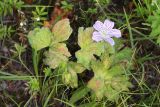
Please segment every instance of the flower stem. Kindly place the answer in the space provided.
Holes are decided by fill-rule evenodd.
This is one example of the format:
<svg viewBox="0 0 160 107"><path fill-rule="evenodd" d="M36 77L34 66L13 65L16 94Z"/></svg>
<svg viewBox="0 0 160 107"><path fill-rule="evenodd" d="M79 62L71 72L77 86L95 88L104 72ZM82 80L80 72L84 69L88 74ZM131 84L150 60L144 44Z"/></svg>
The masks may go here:
<svg viewBox="0 0 160 107"><path fill-rule="evenodd" d="M36 50L34 50L33 53L33 64L35 73L37 78L38 78L38 56L37 58L38 55Z"/></svg>

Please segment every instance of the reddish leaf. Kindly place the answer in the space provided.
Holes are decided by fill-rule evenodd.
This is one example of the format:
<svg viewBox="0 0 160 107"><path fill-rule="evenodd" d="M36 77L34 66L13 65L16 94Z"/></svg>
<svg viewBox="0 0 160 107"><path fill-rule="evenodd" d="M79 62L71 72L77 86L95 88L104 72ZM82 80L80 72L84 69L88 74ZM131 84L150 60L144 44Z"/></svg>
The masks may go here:
<svg viewBox="0 0 160 107"><path fill-rule="evenodd" d="M68 18L68 16L73 12L71 11L67 11L61 8L60 6L56 5L55 5L52 13L51 14L51 20L46 22L44 22L44 26L47 27L51 27L52 24L56 23L56 20L59 19L59 20L63 19Z"/></svg>

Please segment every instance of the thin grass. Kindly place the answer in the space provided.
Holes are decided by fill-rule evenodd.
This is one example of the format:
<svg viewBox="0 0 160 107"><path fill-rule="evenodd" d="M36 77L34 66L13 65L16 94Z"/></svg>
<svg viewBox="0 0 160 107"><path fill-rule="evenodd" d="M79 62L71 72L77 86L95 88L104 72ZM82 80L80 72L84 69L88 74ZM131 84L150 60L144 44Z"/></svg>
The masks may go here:
<svg viewBox="0 0 160 107"><path fill-rule="evenodd" d="M129 18L126 12L125 8L123 8L126 20L127 26L129 33L131 46L132 49L135 47L134 44L132 31L131 28L132 30L130 23L129 22Z"/></svg>

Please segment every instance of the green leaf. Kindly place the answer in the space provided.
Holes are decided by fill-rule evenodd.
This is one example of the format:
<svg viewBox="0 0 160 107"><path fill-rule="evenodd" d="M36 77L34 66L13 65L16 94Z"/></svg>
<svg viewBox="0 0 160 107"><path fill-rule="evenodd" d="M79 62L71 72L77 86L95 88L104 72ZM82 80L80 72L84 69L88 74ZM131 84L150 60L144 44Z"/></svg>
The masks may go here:
<svg viewBox="0 0 160 107"><path fill-rule="evenodd" d="M47 67L46 68L45 67L43 71L45 75L45 77L51 76L52 72L51 68Z"/></svg>
<svg viewBox="0 0 160 107"><path fill-rule="evenodd" d="M110 57L109 53L106 53L101 55L101 58L100 59L101 59L101 63L104 65L103 67L106 69L109 69L113 62L113 58L112 57ZM94 65L92 61L92 65ZM92 66L93 67L93 66ZM98 66L97 67L98 67ZM96 68L95 68L96 69ZM98 69L99 69L99 68Z"/></svg>
<svg viewBox="0 0 160 107"><path fill-rule="evenodd" d="M53 45L51 45L53 46L49 48L49 51L45 52L46 59L45 57L44 62L45 64L51 66L49 67L54 69L60 65L61 63L66 62L68 61L68 57L70 57L70 52L69 54L68 49L64 43L57 43Z"/></svg>
<svg viewBox="0 0 160 107"><path fill-rule="evenodd" d="M80 29L79 27L78 39L78 43L81 48L82 49L76 52L76 57L78 61L77 62L82 64L82 65L88 69L90 69L90 64L91 60L94 60L95 59L94 55L100 56L101 54L101 53L105 52L105 51L108 47L106 42L99 42L97 43L92 40L92 38L93 28L89 27L91 28L87 28L85 29L81 27Z"/></svg>
<svg viewBox="0 0 160 107"><path fill-rule="evenodd" d="M63 83L67 85L72 87L73 88L79 87L78 86L78 78L77 73L82 73L85 69L82 65L74 62L70 62L66 63L65 69L64 67L63 69L64 72L62 76Z"/></svg>
<svg viewBox="0 0 160 107"><path fill-rule="evenodd" d="M35 78L30 78L29 82L28 82L30 90L30 92L35 92L40 90L39 83L39 81Z"/></svg>
<svg viewBox="0 0 160 107"><path fill-rule="evenodd" d="M69 103L75 104L73 103L75 103L79 100L83 98L87 95L90 90L89 88L85 87L81 87L79 88L74 92L69 101Z"/></svg>
<svg viewBox="0 0 160 107"><path fill-rule="evenodd" d="M112 68L110 68L108 72L110 72L110 75L115 76L116 76L120 75L124 73L124 67L120 65L114 65L116 66L112 66Z"/></svg>
<svg viewBox="0 0 160 107"><path fill-rule="evenodd" d="M122 61L127 60L129 59L127 58L129 57L124 58L125 53L127 54L128 49L127 48L123 50L119 53L116 53L113 55L109 55L109 53L106 53L102 54L100 58L102 60L97 60L91 61L91 67L94 73L94 77L89 81L87 86L91 89L93 90L93 92L100 101L105 96L111 101L117 101L119 98L119 94L124 91L128 91L128 87L131 87L131 83L129 82L129 78L125 71L126 66L125 64L121 64ZM113 64L113 61L117 59L115 58L119 58L116 64ZM117 55L115 54L118 54L117 56L118 57L112 57Z"/></svg>
<svg viewBox="0 0 160 107"><path fill-rule="evenodd" d="M65 71L62 75L62 80L65 85L68 85L72 87L73 88L77 88L78 86L78 77L76 72L72 71Z"/></svg>
<svg viewBox="0 0 160 107"><path fill-rule="evenodd" d="M88 45L84 48L80 48L82 49L76 52L76 56L78 60L77 62L82 64L82 65L88 69L90 69L90 64L91 60L94 60L95 59L94 55L100 56L102 52L103 53L105 50L105 49L102 42L98 42L100 43L92 43Z"/></svg>
<svg viewBox="0 0 160 107"><path fill-rule="evenodd" d="M85 69L82 65L82 64L77 63L73 62L68 62L68 69L69 71L73 71L77 73L82 73Z"/></svg>
<svg viewBox="0 0 160 107"><path fill-rule="evenodd" d="M54 34L52 42L55 43L61 42L67 40L71 34L72 33L72 29L70 25L69 19L64 19L59 21L58 21L54 26L52 30L53 34Z"/></svg>
<svg viewBox="0 0 160 107"><path fill-rule="evenodd" d="M105 83L105 81L104 77L102 77L98 75L99 76L95 76L89 81L87 86L91 89L92 89L96 96L99 100L102 99L105 93L106 89L105 86L106 88Z"/></svg>
<svg viewBox="0 0 160 107"><path fill-rule="evenodd" d="M51 42L51 38L52 34L50 30L47 28L40 28L42 29L38 28L33 29L35 30L29 32L28 37L29 42L32 48L36 50L37 51L49 46Z"/></svg>
<svg viewBox="0 0 160 107"><path fill-rule="evenodd" d="M85 29L82 27L80 27L78 31L78 44L81 48L85 48L86 46L91 44L93 42L92 38L93 28L91 27Z"/></svg>
<svg viewBox="0 0 160 107"><path fill-rule="evenodd" d="M129 63L130 60L131 62L133 52L130 48L126 48L120 51L114 55L114 59L113 64L119 63L120 62L124 62Z"/></svg>
<svg viewBox="0 0 160 107"><path fill-rule="evenodd" d="M160 41L159 43L160 39L159 41L160 35L160 19L159 21L160 17L160 10L156 10L158 11L153 11L153 15L151 15L149 16L147 21L152 24L151 25L152 30L150 34L150 37L155 37L155 39L156 39L158 44L160 45Z"/></svg>

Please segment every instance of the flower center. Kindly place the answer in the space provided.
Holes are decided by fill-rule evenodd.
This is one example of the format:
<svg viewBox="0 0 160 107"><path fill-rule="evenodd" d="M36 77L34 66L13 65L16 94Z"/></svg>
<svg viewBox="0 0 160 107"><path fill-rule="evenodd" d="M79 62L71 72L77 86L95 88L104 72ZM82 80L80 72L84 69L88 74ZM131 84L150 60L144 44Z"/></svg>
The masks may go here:
<svg viewBox="0 0 160 107"><path fill-rule="evenodd" d="M107 31L106 30L103 30L101 31L100 32L103 37L110 37L107 35Z"/></svg>

